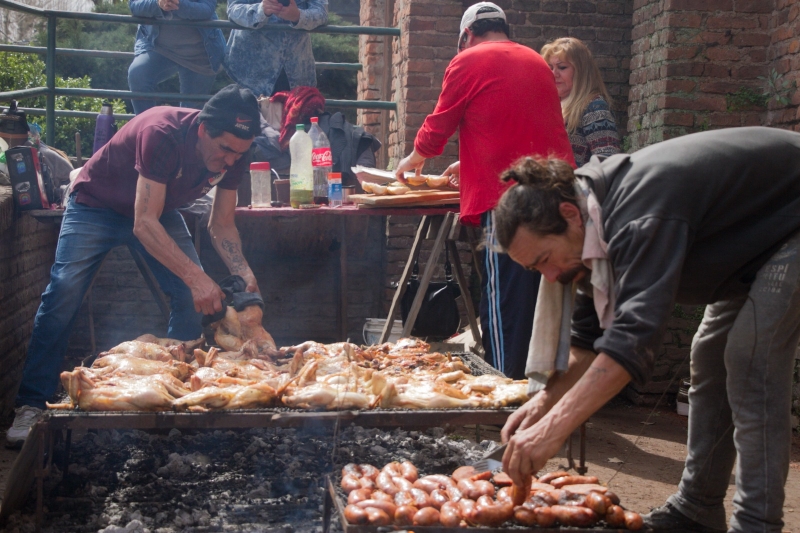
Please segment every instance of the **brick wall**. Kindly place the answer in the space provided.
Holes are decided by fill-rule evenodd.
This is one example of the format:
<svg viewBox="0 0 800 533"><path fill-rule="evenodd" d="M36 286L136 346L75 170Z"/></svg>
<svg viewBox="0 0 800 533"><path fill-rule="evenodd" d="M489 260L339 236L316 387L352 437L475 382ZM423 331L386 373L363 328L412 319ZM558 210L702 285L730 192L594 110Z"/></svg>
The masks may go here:
<svg viewBox="0 0 800 533"><path fill-rule="evenodd" d="M800 0L777 0L769 23L770 37L770 45L767 51L770 67L770 71L774 70L779 77L775 88L790 102L784 103L779 101L773 96L768 103L767 124L800 131L800 114L798 110L800 99L795 88L800 77L800 16Z"/></svg>
<svg viewBox="0 0 800 533"><path fill-rule="evenodd" d="M47 284L54 256L58 230L57 226L38 222L28 215L15 213L10 188L6 186L0 186L0 366L3 370L0 380L0 417L5 418L10 416L22 371L35 313L40 301L40 296Z"/></svg>
<svg viewBox="0 0 800 533"><path fill-rule="evenodd" d="M764 83L757 77L768 75L771 66L767 52L773 18L773 0L710 0L704 3L685 0L634 0L629 118L630 146L632 150L657 142L696 131L725 127L760 125L766 121L765 108L759 98Z"/></svg>

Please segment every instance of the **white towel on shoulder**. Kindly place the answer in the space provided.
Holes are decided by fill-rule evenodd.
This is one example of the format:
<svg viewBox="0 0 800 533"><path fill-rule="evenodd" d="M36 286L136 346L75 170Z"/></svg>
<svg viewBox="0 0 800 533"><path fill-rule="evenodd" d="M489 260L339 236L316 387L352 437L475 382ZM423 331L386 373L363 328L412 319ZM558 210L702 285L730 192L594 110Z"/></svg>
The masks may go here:
<svg viewBox="0 0 800 533"><path fill-rule="evenodd" d="M551 283L542 278L539 288L525 373L529 380L528 392L530 396L543 389L554 372L563 372L568 368L572 317L576 287L576 282L565 285L558 282ZM595 307L602 328L607 329L612 324L614 310L613 271L607 256L607 244L603 239L602 211L596 196L584 178L577 178L575 184L578 201L584 223L585 233L582 261L592 272L590 279Z"/></svg>

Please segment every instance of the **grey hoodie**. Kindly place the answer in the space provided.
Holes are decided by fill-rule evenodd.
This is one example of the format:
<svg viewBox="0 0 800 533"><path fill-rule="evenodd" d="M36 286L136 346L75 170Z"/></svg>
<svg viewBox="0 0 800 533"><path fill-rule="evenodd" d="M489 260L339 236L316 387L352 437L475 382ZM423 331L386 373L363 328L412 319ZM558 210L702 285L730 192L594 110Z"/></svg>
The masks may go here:
<svg viewBox="0 0 800 533"><path fill-rule="evenodd" d="M590 297L580 292L573 317L572 344L605 353L623 366L637 383L644 384L650 379L656 353L675 303L708 304L747 293L757 271L789 236L800 228L800 134L772 128L748 127L697 133L656 144L631 154L618 154L602 160L595 157L575 173L590 179L602 206L605 236L614 273L616 301L614 325L601 331Z"/></svg>

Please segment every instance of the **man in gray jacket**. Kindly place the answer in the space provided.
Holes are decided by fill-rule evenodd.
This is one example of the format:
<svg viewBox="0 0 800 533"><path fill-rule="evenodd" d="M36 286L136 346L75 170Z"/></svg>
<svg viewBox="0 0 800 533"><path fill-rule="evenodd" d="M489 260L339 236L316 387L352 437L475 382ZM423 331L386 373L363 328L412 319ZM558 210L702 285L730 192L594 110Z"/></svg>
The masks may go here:
<svg viewBox="0 0 800 533"><path fill-rule="evenodd" d="M730 531L781 531L784 496L791 446L791 394L794 357L800 330L800 133L768 128L738 128L690 135L651 146L630 155L621 153L574 170L558 161L521 161L503 175L520 183L506 192L497 209L497 239L515 261L542 274L548 282L577 283L582 287L574 306L569 370L551 377L545 388L509 418L501 436L510 443L504 458L505 471L517 482L542 468L570 433L632 380L642 384L650 379L658 347L675 302L708 306L692 345L688 454L678 491L662 506L645 517L645 525L657 530L692 531L726 531L723 502L733 466L738 459ZM602 292L604 271L611 289Z"/></svg>

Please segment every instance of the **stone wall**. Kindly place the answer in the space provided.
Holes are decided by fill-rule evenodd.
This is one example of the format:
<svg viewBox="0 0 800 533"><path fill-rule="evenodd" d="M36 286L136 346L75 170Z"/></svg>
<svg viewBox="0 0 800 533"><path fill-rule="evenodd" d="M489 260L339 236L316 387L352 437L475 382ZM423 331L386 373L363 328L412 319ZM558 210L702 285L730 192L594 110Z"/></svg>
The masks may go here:
<svg viewBox="0 0 800 533"><path fill-rule="evenodd" d="M53 262L58 230L57 226L39 222L28 215L15 212L10 187L0 185L0 366L3 370L0 380L0 418L8 418L13 408L13 401L21 377L26 351L33 325L34 316L40 301L40 296L47 284L49 277L49 270Z"/></svg>

